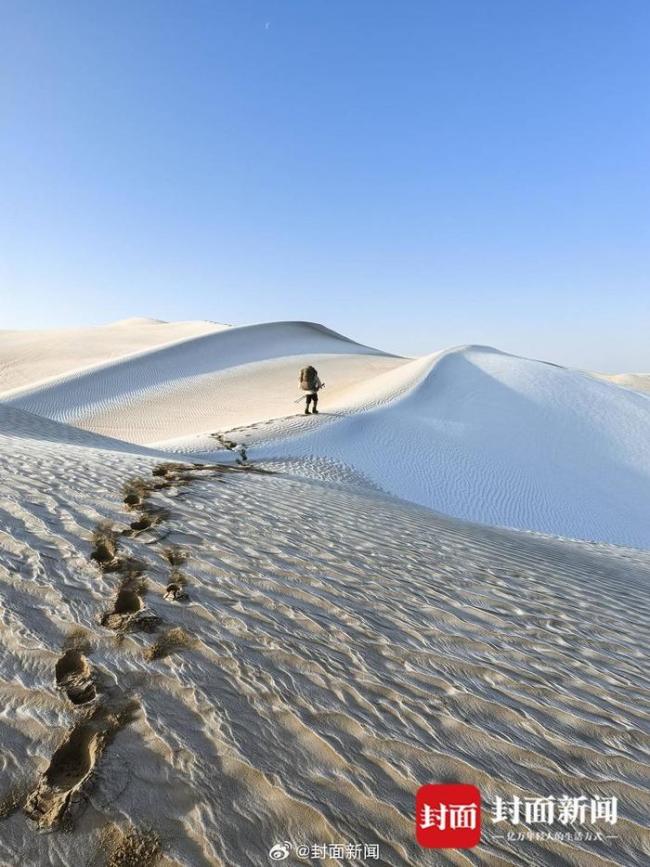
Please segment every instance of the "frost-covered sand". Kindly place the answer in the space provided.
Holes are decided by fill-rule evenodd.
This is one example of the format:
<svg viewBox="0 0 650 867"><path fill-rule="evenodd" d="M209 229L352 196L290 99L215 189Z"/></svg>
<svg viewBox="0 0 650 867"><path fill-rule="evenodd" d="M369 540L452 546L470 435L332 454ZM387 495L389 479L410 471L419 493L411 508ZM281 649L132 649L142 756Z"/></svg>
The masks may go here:
<svg viewBox="0 0 650 867"><path fill-rule="evenodd" d="M463 349L416 361L388 356L312 326L288 323L200 336L29 391L0 406L0 743L0 864L147 864L145 850L160 851L158 864L236 866L268 864L273 843L379 843L381 865L646 865L649 761L648 607L650 552L467 523L389 494L411 466L409 436L432 444L424 457L467 486L495 457L513 392L529 413L527 450L511 455L517 470L502 478L503 499L526 496L528 518L539 520L546 476L570 472L562 451L571 447L576 476L588 490L586 527L608 534L642 530L647 398L573 372L479 348ZM618 796L621 818L606 842L506 842L488 819L479 849L430 853L413 843L413 796L420 783L445 781L475 783L488 806L496 796ZM169 457L163 446L194 447L204 460L226 459L207 434L239 425L267 445L252 450L256 472L217 466L152 474ZM294 374L308 352L328 380L328 363L340 364L322 396L324 411L337 401L342 416L288 417L277 379ZM160 420L161 437L138 436L139 445L109 438L112 429L146 432L143 406ZM600 483L602 497L636 496L620 521L592 507ZM558 524L572 514L570 483L558 487L559 507L548 512ZM211 395L223 401L224 424L201 407ZM128 509L124 497L153 484L161 486ZM474 493L478 502L491 502L494 490L487 482ZM356 427L365 449L342 451ZM562 435L550 462L545 441ZM475 412L485 414L482 438L474 428ZM402 470L391 475L391 464L404 451ZM227 353L217 341L234 332ZM377 474L383 449L386 478Z"/></svg>

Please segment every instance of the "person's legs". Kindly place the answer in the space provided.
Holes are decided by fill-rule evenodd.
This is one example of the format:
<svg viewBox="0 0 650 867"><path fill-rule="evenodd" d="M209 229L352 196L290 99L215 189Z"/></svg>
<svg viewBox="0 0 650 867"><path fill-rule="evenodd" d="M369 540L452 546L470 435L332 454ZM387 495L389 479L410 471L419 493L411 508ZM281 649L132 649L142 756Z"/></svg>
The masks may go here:
<svg viewBox="0 0 650 867"><path fill-rule="evenodd" d="M308 414L310 410L310 406L312 399L313 395L309 393L306 396L305 414Z"/></svg>
<svg viewBox="0 0 650 867"><path fill-rule="evenodd" d="M318 392L314 393L312 397L313 403L313 408L312 412L316 414L318 414L317 404L318 404Z"/></svg>

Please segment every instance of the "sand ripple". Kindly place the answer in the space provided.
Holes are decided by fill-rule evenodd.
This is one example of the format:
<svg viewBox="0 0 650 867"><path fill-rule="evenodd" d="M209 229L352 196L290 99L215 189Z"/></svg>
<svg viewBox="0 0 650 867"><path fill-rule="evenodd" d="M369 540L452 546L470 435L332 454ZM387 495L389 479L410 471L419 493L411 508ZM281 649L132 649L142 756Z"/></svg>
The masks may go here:
<svg viewBox="0 0 650 867"><path fill-rule="evenodd" d="M169 626L179 627L196 640L193 648L151 661L144 653L152 638L135 632L117 638L99 620L116 593L116 581L89 562L92 527L101 519L128 526L119 491L125 476L151 472L154 460L99 452L72 445L47 448L17 439L1 458L5 484L0 502L0 715L2 792L44 772L79 710L56 685L55 669L66 634L76 625L89 630L91 648L73 661L92 670L100 697L118 687L137 702L137 713L103 754L73 834L38 834L21 811L2 820L0 862L28 864L94 864L101 826L127 820L158 831L168 865L267 865L269 847L278 841L379 843L382 864L647 865L650 739L647 588L650 555L626 549L564 541L464 524L366 490L283 474L199 478L183 488L155 493L154 502L170 511L164 544L182 546L188 601L182 604L164 598L170 570L154 534L124 539L124 552L143 561L148 584L146 605ZM489 805L497 795L618 795L621 807L616 839L586 843L505 842L487 821L479 850L436 854L418 849L413 838L413 796L419 784L455 780L476 784Z"/></svg>

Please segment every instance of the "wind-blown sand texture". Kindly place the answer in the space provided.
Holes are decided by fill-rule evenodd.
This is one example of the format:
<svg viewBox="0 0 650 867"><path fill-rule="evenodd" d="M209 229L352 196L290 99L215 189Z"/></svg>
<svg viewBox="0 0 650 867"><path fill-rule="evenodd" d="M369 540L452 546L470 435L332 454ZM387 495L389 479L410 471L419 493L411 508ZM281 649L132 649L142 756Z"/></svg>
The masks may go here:
<svg viewBox="0 0 650 867"><path fill-rule="evenodd" d="M564 430L554 469L562 473L561 450L580 442L581 406L594 430L587 442L611 484L638 484L644 454L634 426L645 424L644 397L573 372L480 349L464 349L417 361L394 359L320 330L326 349L318 366L352 356L358 366L335 396L349 415L252 421L267 446L253 449L254 467L171 465L163 447L129 443L55 420L73 411L86 386L58 384L24 398L57 406L50 388L61 389L61 408L45 418L11 403L0 404L0 743L0 864L54 864L267 865L270 846L279 841L380 844L382 865L645 865L650 852L647 824L650 737L647 591L650 551L499 529L444 516L378 489L397 485L389 464L414 436L435 438L422 463L433 461L446 434L493 457L499 419L514 391L550 437ZM419 784L448 781L474 783L488 808L497 796L618 796L621 819L604 842L505 841L488 821L477 850L426 852L413 841L413 797ZM359 447L344 459L334 446L350 438L353 424L370 454L385 454L387 479L375 478ZM134 413L137 402L167 394L164 378L139 392L116 390L115 415ZM209 459L229 460L205 430L184 437ZM286 364L293 377L311 327L296 326L300 349ZM496 399L503 399L472 440L472 413L485 412ZM100 374L104 382L131 381L117 363ZM548 473L541 434L526 446ZM364 359L387 366L372 378L359 377ZM463 383L457 367L477 387L452 394L451 382ZM636 449L613 461L614 448L623 441ZM576 471L595 490L586 458ZM567 519L568 484L555 514ZM190 402L191 386L168 392ZM513 455L513 465L525 470L523 453ZM487 484L475 496L491 498Z"/></svg>
<svg viewBox="0 0 650 867"><path fill-rule="evenodd" d="M200 321L171 323L148 318L133 318L98 327L22 331L18 330L0 330L0 395L13 389L32 386L40 382L132 355L156 347L208 333L212 333L228 327L217 323Z"/></svg>

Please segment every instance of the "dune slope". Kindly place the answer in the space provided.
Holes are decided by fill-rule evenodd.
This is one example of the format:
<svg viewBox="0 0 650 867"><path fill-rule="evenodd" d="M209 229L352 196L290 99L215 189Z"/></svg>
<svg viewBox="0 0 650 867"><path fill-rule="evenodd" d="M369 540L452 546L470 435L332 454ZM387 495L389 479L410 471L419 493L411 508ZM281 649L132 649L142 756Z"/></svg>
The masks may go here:
<svg viewBox="0 0 650 867"><path fill-rule="evenodd" d="M166 322L143 318L133 318L97 327L38 330L0 330L0 398L16 389L30 387L49 380L162 345L221 330L229 326L211 322Z"/></svg>
<svg viewBox="0 0 650 867"><path fill-rule="evenodd" d="M239 423L272 415L274 407L280 406L282 415L296 392L298 371L305 364L331 358L331 369L347 382L367 377L405 361L361 345L319 325L297 322L278 322L230 329L184 341L74 375L62 377L41 387L21 390L4 398L11 404L41 415L130 441L143 443L196 433L226 422Z"/></svg>
<svg viewBox="0 0 650 867"><path fill-rule="evenodd" d="M615 384L621 387L644 393L650 393L650 374L632 373L615 374L591 373L591 375L598 378Z"/></svg>
<svg viewBox="0 0 650 867"><path fill-rule="evenodd" d="M250 444L254 455L297 459L317 473L321 458L352 466L384 490L451 515L487 523L647 548L650 542L650 398L557 366L512 356L484 347L464 347L405 364L349 389L337 402L323 392L319 418L296 416L275 422L236 429L229 434ZM182 450L209 451L210 439L200 436L162 445Z"/></svg>
<svg viewBox="0 0 650 867"><path fill-rule="evenodd" d="M314 323L280 322L224 330L180 341L5 395L9 405L112 438L182 453L211 454L215 449L214 433L226 433L253 446L253 455L299 462L305 474L318 477L321 467L338 463L343 474L360 474L386 491L455 517L563 536L648 548L650 539L650 397L560 366L508 355L486 347L462 347L415 360L396 357L359 344ZM313 362L326 382L319 417L302 415L297 379L299 368Z"/></svg>
<svg viewBox="0 0 650 867"><path fill-rule="evenodd" d="M116 531L127 529L134 516L123 504L122 483L135 476L151 479L157 460L143 454L92 447L92 434L79 444L56 424L39 440L39 418L0 406L0 610L1 864L101 864L111 842L131 825L141 834L148 829L161 841L161 867L243 867L268 864L273 843L376 843L384 865L467 864L465 853L422 851L413 839L413 794L420 783L457 778L478 786L487 805L499 797L554 795L618 797L620 817L613 840L587 842L507 842L503 827L486 824L483 841L473 856L486 865L640 866L647 862L649 665L647 653L649 553L537 537L458 522L358 486L304 479L283 471L272 475L196 472L151 494L150 505L165 511L160 525L117 540L121 570L103 569L90 559L93 529L108 521ZM179 603L164 594L174 569L184 577L187 600ZM135 626L117 636L116 621Z"/></svg>

